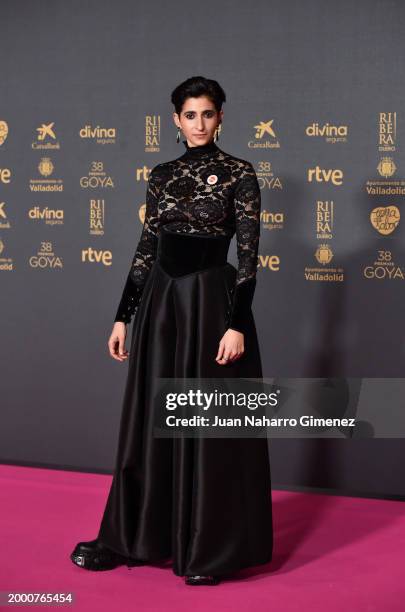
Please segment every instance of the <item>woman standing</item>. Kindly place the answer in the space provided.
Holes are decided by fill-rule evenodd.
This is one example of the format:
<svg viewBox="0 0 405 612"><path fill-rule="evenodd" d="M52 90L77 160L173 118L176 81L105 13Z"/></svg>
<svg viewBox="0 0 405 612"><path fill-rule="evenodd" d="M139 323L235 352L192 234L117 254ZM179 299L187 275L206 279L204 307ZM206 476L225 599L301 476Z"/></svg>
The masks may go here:
<svg viewBox="0 0 405 612"><path fill-rule="evenodd" d="M266 563L272 559L273 539L270 470L266 438L161 438L153 436L152 398L157 378L262 378L262 368L256 330L251 307L255 289L260 228L260 189L252 164L223 151L216 145L225 93L217 82L203 77L192 77L179 85L172 93L173 117L178 130L177 143L183 131L185 151L179 158L155 166L149 176L143 229L126 282L108 345L112 358L123 361L129 357L129 363L114 475L97 539L78 543L71 555L72 562L86 569L103 570L126 564L130 566L157 563L171 558L174 574L185 577L186 584L218 584L222 576L246 567ZM238 268L227 262L228 245L236 233ZM125 349L126 326L136 312L129 353Z"/></svg>

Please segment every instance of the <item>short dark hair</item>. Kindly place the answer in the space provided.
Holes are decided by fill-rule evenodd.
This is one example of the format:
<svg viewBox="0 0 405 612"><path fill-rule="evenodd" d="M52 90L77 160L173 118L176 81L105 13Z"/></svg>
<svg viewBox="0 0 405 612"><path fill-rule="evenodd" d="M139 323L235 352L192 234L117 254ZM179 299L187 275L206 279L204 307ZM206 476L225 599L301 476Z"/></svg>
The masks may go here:
<svg viewBox="0 0 405 612"><path fill-rule="evenodd" d="M214 104L217 111L222 110L222 105L226 100L225 92L216 80L208 79L202 76L195 76L189 78L177 86L173 91L171 95L171 101L175 108L176 113L180 115L185 100L190 97L195 97L206 96L211 99Z"/></svg>

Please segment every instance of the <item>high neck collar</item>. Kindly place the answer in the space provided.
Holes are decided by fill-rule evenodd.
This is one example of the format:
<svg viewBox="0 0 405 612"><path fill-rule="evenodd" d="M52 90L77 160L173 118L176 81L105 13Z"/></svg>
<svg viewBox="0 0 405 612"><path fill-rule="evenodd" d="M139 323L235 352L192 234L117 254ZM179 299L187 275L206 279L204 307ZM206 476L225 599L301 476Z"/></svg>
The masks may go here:
<svg viewBox="0 0 405 612"><path fill-rule="evenodd" d="M183 156L191 158L207 158L215 155L220 152L219 148L213 140L205 144L190 147L187 140L182 140L186 150Z"/></svg>

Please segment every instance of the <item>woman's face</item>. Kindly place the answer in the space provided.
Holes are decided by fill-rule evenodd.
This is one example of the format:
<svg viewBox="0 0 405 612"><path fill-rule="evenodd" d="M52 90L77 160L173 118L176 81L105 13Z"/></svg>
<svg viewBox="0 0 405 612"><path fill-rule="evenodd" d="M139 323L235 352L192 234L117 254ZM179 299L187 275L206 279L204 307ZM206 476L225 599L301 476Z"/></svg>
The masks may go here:
<svg viewBox="0 0 405 612"><path fill-rule="evenodd" d="M207 96L201 96L197 97L190 97L185 100L180 115L173 113L174 122L178 128L180 127L190 147L206 144L213 140L215 130L221 122L223 115L223 111L217 111L213 102Z"/></svg>

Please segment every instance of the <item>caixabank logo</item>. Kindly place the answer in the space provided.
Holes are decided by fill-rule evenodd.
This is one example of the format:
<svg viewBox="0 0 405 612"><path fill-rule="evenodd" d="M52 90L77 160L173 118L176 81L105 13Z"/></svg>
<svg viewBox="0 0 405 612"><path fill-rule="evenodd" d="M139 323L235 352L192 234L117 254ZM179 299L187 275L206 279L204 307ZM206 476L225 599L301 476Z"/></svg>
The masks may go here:
<svg viewBox="0 0 405 612"><path fill-rule="evenodd" d="M0 229L10 229L11 225L6 211L6 202L4 201L0 201Z"/></svg>
<svg viewBox="0 0 405 612"><path fill-rule="evenodd" d="M261 121L257 124L253 126L255 130L254 139L248 140L248 147L254 149L280 149L280 143L276 134L273 124L275 120L274 119L270 119L266 121Z"/></svg>
<svg viewBox="0 0 405 612"><path fill-rule="evenodd" d="M47 124L43 123L38 127L36 128L37 136L36 140L31 143L32 149L37 150L60 150L60 143L57 139L54 126L55 126L55 122L51 122Z"/></svg>

